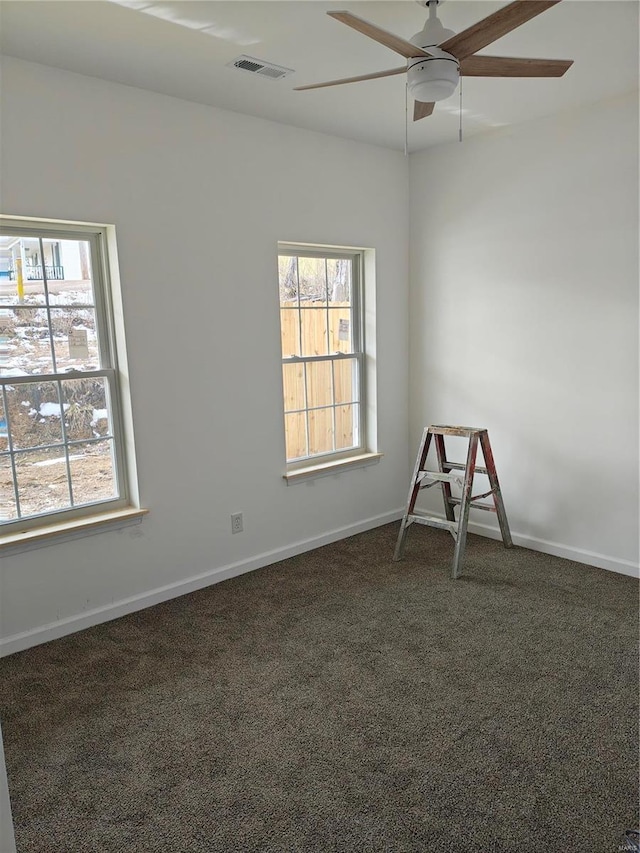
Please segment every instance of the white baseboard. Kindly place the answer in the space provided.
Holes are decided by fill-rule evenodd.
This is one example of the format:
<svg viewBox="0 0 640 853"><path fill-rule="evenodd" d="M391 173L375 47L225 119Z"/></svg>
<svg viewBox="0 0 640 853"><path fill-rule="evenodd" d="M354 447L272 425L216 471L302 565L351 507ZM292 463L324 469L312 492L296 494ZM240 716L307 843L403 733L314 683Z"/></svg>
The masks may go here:
<svg viewBox="0 0 640 853"><path fill-rule="evenodd" d="M512 539L515 545L604 569L633 577L640 578L640 566L632 562L585 550L521 534L511 531ZM468 527L469 531L485 537L500 540L501 536L499 528L470 521ZM432 514L444 518L444 514L437 513Z"/></svg>
<svg viewBox="0 0 640 853"><path fill-rule="evenodd" d="M0 658L149 607L314 549L402 518L403 508L327 532L319 536L296 542L288 546L263 553L254 557L205 572L196 576L161 587L149 592L130 597L114 603L83 612L40 627L6 637L0 641Z"/></svg>
<svg viewBox="0 0 640 853"><path fill-rule="evenodd" d="M363 520L355 524L338 528L316 537L294 543L286 547L269 551L248 559L227 565L169 585L76 615L0 640L0 658L26 649L117 618L266 566L356 534L401 519L405 508ZM631 562L537 538L512 532L513 544L633 577L640 577L639 566ZM493 539L500 539L500 529L470 521L468 531Z"/></svg>

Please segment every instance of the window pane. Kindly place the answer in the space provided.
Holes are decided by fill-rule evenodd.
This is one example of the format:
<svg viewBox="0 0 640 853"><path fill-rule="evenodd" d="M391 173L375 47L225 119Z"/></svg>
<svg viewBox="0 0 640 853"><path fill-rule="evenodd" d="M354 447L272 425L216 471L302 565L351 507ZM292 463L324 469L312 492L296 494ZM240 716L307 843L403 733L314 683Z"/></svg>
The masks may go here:
<svg viewBox="0 0 640 853"><path fill-rule="evenodd" d="M1 388L0 390L0 453L8 450L8 428Z"/></svg>
<svg viewBox="0 0 640 853"><path fill-rule="evenodd" d="M45 241L45 252L50 257L46 269L50 305L89 304L94 303L91 269L90 246L89 241L75 240L53 240Z"/></svg>
<svg viewBox="0 0 640 853"><path fill-rule="evenodd" d="M323 308L312 308L314 309L301 310L302 336L302 356L328 355L327 327L327 311Z"/></svg>
<svg viewBox="0 0 640 853"><path fill-rule="evenodd" d="M300 363L283 364L283 375L284 403L285 411L299 410L305 408L304 369L304 365Z"/></svg>
<svg viewBox="0 0 640 853"><path fill-rule="evenodd" d="M350 259L327 259L328 285L328 296L330 305L349 305L351 301L351 273L352 263Z"/></svg>
<svg viewBox="0 0 640 853"><path fill-rule="evenodd" d="M348 353L354 351L351 323L351 310L347 307L342 308L333 308L329 310L329 323L330 353L341 352Z"/></svg>
<svg viewBox="0 0 640 853"><path fill-rule="evenodd" d="M310 411L308 416L309 420L309 454L317 454L334 451L333 436L333 409L329 408L316 410Z"/></svg>
<svg viewBox="0 0 640 853"><path fill-rule="evenodd" d="M7 453L5 456L0 454L0 522L17 518L17 512L15 502L15 495L13 485L13 478L10 458Z"/></svg>
<svg viewBox="0 0 640 853"><path fill-rule="evenodd" d="M313 408L332 405L333 401L332 390L331 361L325 362L314 362L306 364L307 387L308 407Z"/></svg>
<svg viewBox="0 0 640 853"><path fill-rule="evenodd" d="M348 359L333 361L335 403L349 403L357 400L357 387L358 389L357 374L358 364L357 359Z"/></svg>
<svg viewBox="0 0 640 853"><path fill-rule="evenodd" d="M347 449L353 447L358 446L359 442L358 433L358 426L359 406L357 405L342 406L336 407L336 449Z"/></svg>
<svg viewBox="0 0 640 853"><path fill-rule="evenodd" d="M72 444L69 448L69 459L72 482L73 497L74 505L78 505L116 498L117 494L112 447L112 440L108 440L84 444Z"/></svg>
<svg viewBox="0 0 640 853"><path fill-rule="evenodd" d="M51 313L51 324L53 333L57 372L70 369L77 370L98 370L100 365L96 330L95 313L93 308L72 308L64 309L52 308Z"/></svg>
<svg viewBox="0 0 640 853"><path fill-rule="evenodd" d="M6 387L9 420L14 449L24 449L62 442L61 411L57 383L46 382L42 383L16 384Z"/></svg>
<svg viewBox="0 0 640 853"><path fill-rule="evenodd" d="M65 419L68 441L74 441L112 435L112 429L108 409L108 383L104 377L87 377L87 378L61 381Z"/></svg>
<svg viewBox="0 0 640 853"><path fill-rule="evenodd" d="M40 243L38 238L3 235L0 239L0 260L2 261L0 281L0 304L5 303L44 304L45 300L44 284L42 272Z"/></svg>
<svg viewBox="0 0 640 853"><path fill-rule="evenodd" d="M306 415L303 413L285 414L285 426L286 456L288 461L307 456L306 429Z"/></svg>
<svg viewBox="0 0 640 853"><path fill-rule="evenodd" d="M84 240L62 240L43 236L42 243L38 237L20 237L5 235L0 238L0 303L46 304L44 281L46 275L50 305L62 305L76 303L93 303L93 296L89 242ZM44 265L42 254L44 250Z"/></svg>
<svg viewBox="0 0 640 853"><path fill-rule="evenodd" d="M281 310L281 331L282 353L283 359L294 355L300 355L300 336L299 313L298 308L285 308Z"/></svg>
<svg viewBox="0 0 640 853"><path fill-rule="evenodd" d="M298 289L297 268L297 258L294 256L284 256L280 255L278 259L279 279L280 306L291 305L297 306Z"/></svg>
<svg viewBox="0 0 640 853"><path fill-rule="evenodd" d="M299 280L300 300L301 304L318 303L322 305L326 305L327 299L327 286L325 262L325 258L318 258L298 257Z"/></svg>
<svg viewBox="0 0 640 853"><path fill-rule="evenodd" d="M21 515L25 516L69 508L71 504L68 483L65 455L63 449L43 449L16 454L15 459L18 489L20 498Z"/></svg>
<svg viewBox="0 0 640 853"><path fill-rule="evenodd" d="M47 313L45 309L29 308L19 308L15 309L0 309L0 327L2 363L0 367L0 375L7 376L25 374L52 373L53 365L48 328Z"/></svg>

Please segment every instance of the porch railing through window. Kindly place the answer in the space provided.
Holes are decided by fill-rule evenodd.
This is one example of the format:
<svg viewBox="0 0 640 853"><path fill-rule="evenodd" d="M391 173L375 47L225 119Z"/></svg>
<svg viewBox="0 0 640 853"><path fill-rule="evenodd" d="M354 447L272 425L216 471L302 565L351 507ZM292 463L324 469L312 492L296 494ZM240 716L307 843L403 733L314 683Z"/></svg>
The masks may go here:
<svg viewBox="0 0 640 853"><path fill-rule="evenodd" d="M23 278L26 280L43 280L43 269L42 265L23 265ZM64 280L64 270L63 266L53 265L54 266L45 265L45 271L48 280ZM16 279L16 270L12 268L9 272L11 281Z"/></svg>

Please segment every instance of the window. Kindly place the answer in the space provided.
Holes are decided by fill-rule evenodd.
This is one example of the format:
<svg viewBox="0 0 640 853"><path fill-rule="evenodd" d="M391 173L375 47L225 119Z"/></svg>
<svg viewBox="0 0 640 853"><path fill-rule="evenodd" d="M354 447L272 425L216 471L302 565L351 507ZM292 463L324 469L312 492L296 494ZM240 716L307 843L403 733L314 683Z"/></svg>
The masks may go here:
<svg viewBox="0 0 640 853"><path fill-rule="evenodd" d="M306 465L348 458L365 450L364 402L363 273L363 252L352 250L329 250L279 244L279 282L286 458L290 470Z"/></svg>
<svg viewBox="0 0 640 853"><path fill-rule="evenodd" d="M104 228L3 219L0 223L0 534L19 532L127 506L128 498L116 347Z"/></svg>

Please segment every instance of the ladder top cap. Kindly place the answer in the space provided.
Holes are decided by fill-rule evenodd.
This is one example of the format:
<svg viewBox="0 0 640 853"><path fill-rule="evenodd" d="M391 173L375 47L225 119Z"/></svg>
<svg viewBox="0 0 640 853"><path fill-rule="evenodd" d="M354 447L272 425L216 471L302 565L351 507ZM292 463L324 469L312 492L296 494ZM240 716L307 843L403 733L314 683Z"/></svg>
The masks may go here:
<svg viewBox="0 0 640 853"><path fill-rule="evenodd" d="M464 426L444 425L432 425L428 427L428 433L439 435L451 435L467 437L487 432L487 428L480 428Z"/></svg>

